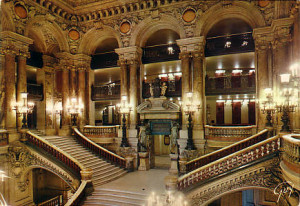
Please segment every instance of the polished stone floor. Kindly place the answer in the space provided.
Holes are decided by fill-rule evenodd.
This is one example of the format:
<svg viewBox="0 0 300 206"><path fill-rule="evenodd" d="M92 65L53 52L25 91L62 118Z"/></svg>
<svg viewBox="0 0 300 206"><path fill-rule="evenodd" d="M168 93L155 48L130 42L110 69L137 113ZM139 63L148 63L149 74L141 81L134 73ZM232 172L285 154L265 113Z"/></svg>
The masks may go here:
<svg viewBox="0 0 300 206"><path fill-rule="evenodd" d="M164 179L168 174L168 170L166 169L151 169L147 171L136 171L129 173L122 177L116 180L101 186L101 188L113 189L125 191L135 192L145 194L147 195L152 193L153 191L156 193L165 193Z"/></svg>

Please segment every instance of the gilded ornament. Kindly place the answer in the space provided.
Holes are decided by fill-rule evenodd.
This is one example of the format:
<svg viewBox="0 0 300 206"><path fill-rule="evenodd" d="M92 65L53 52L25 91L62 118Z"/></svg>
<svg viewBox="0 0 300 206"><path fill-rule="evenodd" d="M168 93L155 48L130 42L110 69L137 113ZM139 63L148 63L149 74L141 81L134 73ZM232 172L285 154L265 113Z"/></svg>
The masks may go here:
<svg viewBox="0 0 300 206"><path fill-rule="evenodd" d="M22 5L20 4L16 4L14 7L15 12L18 17L22 19L28 18L27 17L27 12L26 8Z"/></svg>
<svg viewBox="0 0 300 206"><path fill-rule="evenodd" d="M126 22L121 23L120 27L120 31L124 34L126 34L130 31L131 27L131 25L128 21L124 21Z"/></svg>
<svg viewBox="0 0 300 206"><path fill-rule="evenodd" d="M80 38L80 34L77 30L73 29L71 29L68 34L69 38L73 40L78 40Z"/></svg>
<svg viewBox="0 0 300 206"><path fill-rule="evenodd" d="M196 16L196 14L195 10L191 9L188 9L183 13L182 18L185 22L193 22L191 21L195 20Z"/></svg>
<svg viewBox="0 0 300 206"><path fill-rule="evenodd" d="M265 7L269 5L270 1L268 0L260 0L258 3L260 7Z"/></svg>

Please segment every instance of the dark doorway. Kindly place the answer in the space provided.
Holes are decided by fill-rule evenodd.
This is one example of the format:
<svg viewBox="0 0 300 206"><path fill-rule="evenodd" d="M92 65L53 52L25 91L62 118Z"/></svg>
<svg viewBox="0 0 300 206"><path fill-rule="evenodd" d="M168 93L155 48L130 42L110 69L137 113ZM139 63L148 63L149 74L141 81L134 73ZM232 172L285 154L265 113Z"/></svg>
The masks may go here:
<svg viewBox="0 0 300 206"><path fill-rule="evenodd" d="M217 102L216 105L216 124L218 125L220 125L224 124L224 102Z"/></svg>
<svg viewBox="0 0 300 206"><path fill-rule="evenodd" d="M248 118L249 124L254 125L256 124L255 119L256 119L255 110L255 102L249 102L248 107Z"/></svg>
<svg viewBox="0 0 300 206"><path fill-rule="evenodd" d="M27 125L29 129L36 129L37 123L37 110L36 103L33 109L32 113L28 114L27 117Z"/></svg>
<svg viewBox="0 0 300 206"><path fill-rule="evenodd" d="M233 102L232 105L232 124L241 124L241 102Z"/></svg>

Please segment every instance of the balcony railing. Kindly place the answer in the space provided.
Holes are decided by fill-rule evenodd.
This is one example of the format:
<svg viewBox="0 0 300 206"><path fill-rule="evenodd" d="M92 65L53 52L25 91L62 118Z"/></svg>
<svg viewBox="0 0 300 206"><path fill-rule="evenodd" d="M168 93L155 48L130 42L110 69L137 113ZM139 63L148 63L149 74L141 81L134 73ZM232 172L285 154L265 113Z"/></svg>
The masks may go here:
<svg viewBox="0 0 300 206"><path fill-rule="evenodd" d="M0 128L0 146L5 146L9 144L9 134L7 130L1 130Z"/></svg>
<svg viewBox="0 0 300 206"><path fill-rule="evenodd" d="M181 97L182 90L181 78L180 79L172 81L165 81L167 88L165 95L167 97ZM150 83L146 82L143 81L142 96L145 100L145 98L149 98L151 97L150 88ZM172 87L171 85L172 83Z"/></svg>
<svg viewBox="0 0 300 206"><path fill-rule="evenodd" d="M143 64L158 62L162 62L175 60L179 60L179 56L180 50L177 44L166 44L164 45L159 45L143 48L143 55L142 60Z"/></svg>
<svg viewBox="0 0 300 206"><path fill-rule="evenodd" d="M38 84L27 83L27 89L28 95L28 99L32 100L41 101L43 100L43 84L40 85Z"/></svg>
<svg viewBox="0 0 300 206"><path fill-rule="evenodd" d="M92 100L94 101L107 100L111 100L120 99L120 84L110 85L112 84L108 85L96 86L92 85Z"/></svg>
<svg viewBox="0 0 300 206"><path fill-rule="evenodd" d="M226 156L234 153L244 149L255 144L267 139L268 135L268 130L264 130L259 133L236 143L228 146L216 151L200 157L191 161L187 162L186 167L186 172L189 172L201 167L212 162L220 159L226 157Z"/></svg>
<svg viewBox="0 0 300 206"><path fill-rule="evenodd" d="M91 126L87 125L89 126L84 126L83 130L83 134L87 137L100 137L98 138L105 137L117 137L118 133L119 125L111 126Z"/></svg>
<svg viewBox="0 0 300 206"><path fill-rule="evenodd" d="M202 166L194 170L189 173L179 177L178 181L177 186L179 190L183 190L191 187L194 185L211 178L225 173L229 171L234 169L239 168L244 165L249 164L268 155L278 152L280 147L280 138L277 136L270 138L253 145L251 144L237 151L238 152L232 151L228 155L221 157L216 160L207 162ZM265 133L259 133L264 135Z"/></svg>
<svg viewBox="0 0 300 206"><path fill-rule="evenodd" d="M205 86L206 95L212 95L233 94L241 94L245 93L250 94L255 94L255 75L242 75L239 77L226 76L220 77L206 77L206 81Z"/></svg>
<svg viewBox="0 0 300 206"><path fill-rule="evenodd" d="M206 125L205 128L205 138L209 140L229 141L239 141L243 139L247 138L255 134L256 130L256 126L255 125L249 126L224 126L226 127L212 126Z"/></svg>
<svg viewBox="0 0 300 206"><path fill-rule="evenodd" d="M60 195L56 197L55 197L43 202L38 204L37 206L62 206L63 204L63 197L64 196Z"/></svg>

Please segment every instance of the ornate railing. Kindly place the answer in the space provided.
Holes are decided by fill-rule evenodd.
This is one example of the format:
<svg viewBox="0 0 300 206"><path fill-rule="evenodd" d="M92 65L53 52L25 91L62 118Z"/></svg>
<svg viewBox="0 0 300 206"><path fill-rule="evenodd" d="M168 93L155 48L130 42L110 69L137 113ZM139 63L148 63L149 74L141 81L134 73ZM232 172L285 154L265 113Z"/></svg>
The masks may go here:
<svg viewBox="0 0 300 206"><path fill-rule="evenodd" d="M38 204L37 206L62 206L63 204L63 196L61 195L58 196L53 198Z"/></svg>
<svg viewBox="0 0 300 206"><path fill-rule="evenodd" d="M283 158L284 158L291 162L296 163L300 165L300 134L288 134L290 135L285 135L282 137L283 143L283 149L284 153Z"/></svg>
<svg viewBox="0 0 300 206"><path fill-rule="evenodd" d="M205 89L206 95L213 95L228 94L245 93L249 94L250 93L255 93L255 75L250 75L246 74L248 75L242 75L238 78L239 77L233 77L237 79L233 81L232 76L229 75L221 77L207 77L205 81Z"/></svg>
<svg viewBox="0 0 300 206"><path fill-rule="evenodd" d="M120 84L117 84L113 85L112 84L108 85L96 86L92 85L92 99L93 101L102 100L107 100L107 99L111 100L116 99L120 99Z"/></svg>
<svg viewBox="0 0 300 206"><path fill-rule="evenodd" d="M182 176L178 178L177 186L179 190L183 190L191 186L200 182L224 173L259 159L275 152L279 151L280 145L280 138L277 136L270 138L259 143L245 148L237 152L232 152L232 154L226 156L213 162L207 163L203 166L197 169L196 169L189 173ZM259 134L265 134L265 132Z"/></svg>
<svg viewBox="0 0 300 206"><path fill-rule="evenodd" d="M79 203L82 199L85 194L84 195L84 190L86 186L87 182L91 181L91 173L90 171L90 176L89 178L90 180L86 180L86 174L84 177L83 175L86 171L90 170L86 168L75 159L71 156L59 148L47 141L27 130L26 134L26 138L28 142L41 149L42 149L70 168L79 177L81 177L81 183L79 187L74 194L68 201L65 205L69 206L72 205L79 205Z"/></svg>
<svg viewBox="0 0 300 206"><path fill-rule="evenodd" d="M205 138L208 139L214 140L231 141L239 141L243 139L252 136L254 133L255 135L256 127L255 125L249 126L226 126L222 127L218 126L212 126L206 125L205 128Z"/></svg>
<svg viewBox="0 0 300 206"><path fill-rule="evenodd" d="M94 126L86 125L88 126L84 126L83 130L83 134L87 137L117 137L118 133L119 125L111 126Z"/></svg>
<svg viewBox="0 0 300 206"><path fill-rule="evenodd" d="M110 162L113 163L118 166L124 168L126 167L126 162L125 158L122 157L98 145L86 137L76 128L74 128L74 134L77 140L86 147L88 148L96 154Z"/></svg>
<svg viewBox="0 0 300 206"><path fill-rule="evenodd" d="M268 135L268 130L264 130L252 136L233 144L216 151L200 157L190 161L186 163L186 172L189 172L197 169L205 165L234 153L251 146L267 139Z"/></svg>
<svg viewBox="0 0 300 206"><path fill-rule="evenodd" d="M0 130L0 146L4 146L9 144L9 134L7 130Z"/></svg>

